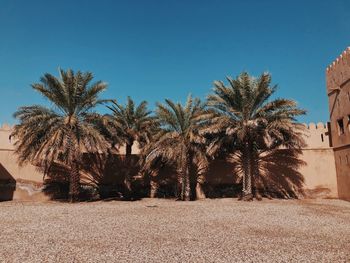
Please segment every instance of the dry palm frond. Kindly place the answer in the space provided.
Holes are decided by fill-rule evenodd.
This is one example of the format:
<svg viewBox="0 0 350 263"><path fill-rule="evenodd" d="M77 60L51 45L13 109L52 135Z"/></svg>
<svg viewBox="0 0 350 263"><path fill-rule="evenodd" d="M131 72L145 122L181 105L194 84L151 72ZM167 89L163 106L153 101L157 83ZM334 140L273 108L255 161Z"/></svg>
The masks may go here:
<svg viewBox="0 0 350 263"><path fill-rule="evenodd" d="M204 182L204 172L207 168L208 164L206 153L206 145L207 141L201 130L206 128L209 120L206 105L196 98L189 96L185 105L167 100L165 104L157 103L156 115L160 126L159 131L155 134L150 144L144 150L145 161L144 166L147 169L154 169L154 163L160 160L163 162L171 164L177 168L180 185L182 186L181 195L181 199L185 200L189 200L189 170L191 165L198 167L198 177L200 174L201 182Z"/></svg>
<svg viewBox="0 0 350 263"><path fill-rule="evenodd" d="M260 153L269 152L282 147L290 149L299 149L305 144L302 136L303 126L296 124L296 117L306 113L304 110L299 109L294 101L286 99L271 99L278 86L271 86L271 77L269 73L264 73L258 78L251 77L248 73L244 72L235 79L227 78L229 85L227 86L221 81L214 82L213 94L208 96L208 104L213 114L210 125L206 128L206 132L211 132L213 139L212 144L208 148L211 154L224 151L228 155L235 151L240 152L240 158L236 158L240 163L241 171L249 182L259 175L258 165ZM251 189L242 189L250 192Z"/></svg>
<svg viewBox="0 0 350 263"><path fill-rule="evenodd" d="M41 82L32 85L33 89L37 91L47 99L51 103L52 107L46 107L37 105L21 107L15 112L14 117L19 120L19 124L15 125L12 135L17 139L15 145L20 163L28 162L37 164L43 167L50 167L55 163L61 163L68 166L71 170L76 169L78 177L79 171L79 164L83 152L104 153L108 146L106 141L100 132L99 128L96 124L96 120L102 117L93 111L97 105L105 103L107 100L101 100L97 97L106 89L106 83L100 81L90 85L90 83L94 76L90 73L74 72L70 70L65 71L60 69L60 79L48 73L41 78Z"/></svg>

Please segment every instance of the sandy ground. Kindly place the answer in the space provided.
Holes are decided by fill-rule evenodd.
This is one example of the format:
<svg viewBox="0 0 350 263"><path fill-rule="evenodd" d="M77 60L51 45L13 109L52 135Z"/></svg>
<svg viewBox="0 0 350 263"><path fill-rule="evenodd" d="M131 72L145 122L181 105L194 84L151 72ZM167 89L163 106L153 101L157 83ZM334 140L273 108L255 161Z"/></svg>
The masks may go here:
<svg viewBox="0 0 350 263"><path fill-rule="evenodd" d="M135 202L124 202L118 201L72 204L60 203L42 203L4 202L0 203L0 262L7 262L350 262L350 202L335 200L277 200L257 202L241 202L230 199L222 199L191 202L176 202L172 200L152 199L146 199Z"/></svg>

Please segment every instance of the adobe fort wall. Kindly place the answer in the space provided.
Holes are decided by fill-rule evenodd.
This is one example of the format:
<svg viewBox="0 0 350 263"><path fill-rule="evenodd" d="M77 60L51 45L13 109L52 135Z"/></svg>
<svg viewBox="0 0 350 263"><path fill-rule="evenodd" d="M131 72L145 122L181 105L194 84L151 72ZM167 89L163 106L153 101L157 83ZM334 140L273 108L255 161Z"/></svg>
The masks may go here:
<svg viewBox="0 0 350 263"><path fill-rule="evenodd" d="M18 165L17 157L14 153L14 148L13 141L11 141L9 137L11 133L11 126L4 124L0 126L0 201L9 199L20 200L48 200L48 197L42 193L43 174L35 167L29 164L22 166ZM15 188L11 187L15 181Z"/></svg>
<svg viewBox="0 0 350 263"><path fill-rule="evenodd" d="M348 47L340 56L327 67L326 72L327 93L329 100L329 105L331 133L336 165L337 181L339 196L341 199L350 200L350 47Z"/></svg>
<svg viewBox="0 0 350 263"><path fill-rule="evenodd" d="M304 148L309 149L317 149L330 148L331 146L331 141L330 137L329 128L327 124L320 122L316 124L312 122L308 124L304 123L305 129L305 135L304 139L305 139L307 146Z"/></svg>
<svg viewBox="0 0 350 263"><path fill-rule="evenodd" d="M314 123L304 124L306 128L305 133L305 139L307 146L303 149L301 159L307 164L299 168L301 174L304 175L306 191L310 194L310 197L318 197L316 196L331 198L338 198L337 182L335 164L334 153L331 147L331 139L329 129L329 125L321 122L316 124Z"/></svg>
<svg viewBox="0 0 350 263"><path fill-rule="evenodd" d="M327 89L328 93L333 91L333 90L338 88L350 79L350 47L348 47L343 51L341 55L336 58L326 69L326 81Z"/></svg>
<svg viewBox="0 0 350 263"><path fill-rule="evenodd" d="M329 142L328 125L321 123L311 123L306 125L305 138L307 145L302 151L301 159L306 164L297 168L304 178L304 187L308 197L319 197L338 198L335 168L334 154ZM43 174L33 166L29 164L20 167L17 162L17 158L14 152L14 142L9 137L11 133L11 126L4 124L0 127L0 182L16 182L16 188L12 191L12 199L46 200L48 197L44 196L41 192L43 181ZM217 181L220 176L221 182L229 184L233 182L230 165L219 161L213 164L213 168L208 176L209 182L213 177ZM11 193L4 193L3 191L2 195L6 194L8 198L11 197ZM139 152L135 143L134 147L135 152ZM126 151L121 148L120 153L122 154ZM284 173L282 167L280 173ZM0 201L1 199L1 190L0 192Z"/></svg>

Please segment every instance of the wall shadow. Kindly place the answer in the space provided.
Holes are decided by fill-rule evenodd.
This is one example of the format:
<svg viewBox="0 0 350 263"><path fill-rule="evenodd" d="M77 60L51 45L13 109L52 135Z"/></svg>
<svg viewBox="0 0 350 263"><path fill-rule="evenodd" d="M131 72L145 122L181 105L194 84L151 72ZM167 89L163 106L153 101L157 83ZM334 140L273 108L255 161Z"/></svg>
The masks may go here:
<svg viewBox="0 0 350 263"><path fill-rule="evenodd" d="M179 189L176 188L178 187L177 182L178 178L177 177L177 172L174 166L173 166L166 164L160 163L156 169L158 169L157 174L157 175L152 178L152 179L157 185L157 189L155 197L164 198L176 198L179 193ZM147 185L148 191L148 196L150 195L150 191L151 185L150 181L145 181L145 185Z"/></svg>
<svg viewBox="0 0 350 263"><path fill-rule="evenodd" d="M92 154L84 154L81 169L81 200L96 200L105 199L110 200L117 199L122 200L125 190L124 182L126 171L129 169L131 177L136 178L132 183L132 195L131 200L137 200L141 198L150 196L152 180L157 184L156 197L165 198L175 198L179 192L177 188L177 173L175 168L160 162L156 163L153 168L154 173L146 173L141 175L139 156L133 155L130 163L126 164L124 156L115 154L111 154L104 156L100 156ZM299 158L301 150L279 149L261 155L258 175L255 179L256 187L252 190L263 196L277 198L297 198L303 195L304 177L299 171L301 166L306 164ZM242 178L240 174L239 162L232 159L228 160L221 158L211 162L205 177L205 182L202 187L207 198L240 197L242 189ZM67 200L69 188L69 171L66 167L56 164L51 167L48 175L44 182L44 191L51 199L58 200ZM196 170L193 166L191 169L191 194L195 195L196 179ZM192 195L192 200L196 197Z"/></svg>
<svg viewBox="0 0 350 263"><path fill-rule="evenodd" d="M128 170L132 178L138 174L140 169L138 162L139 158L137 155L133 155L129 163L126 162L124 156L115 154L104 155L88 154L83 154L83 158L80 169L80 175L81 181L79 198L83 201L88 200L90 201L104 199L123 199L124 193L126 192L124 182L126 171ZM69 191L69 175L70 171L68 167L55 163L50 168L47 172L46 178L44 181L44 193L49 196L52 200L67 200ZM132 182L132 187L131 200L136 200L145 196L143 182L137 180Z"/></svg>
<svg viewBox="0 0 350 263"><path fill-rule="evenodd" d="M261 161L259 165L259 169L260 175L257 179L257 187L262 194L268 197L287 198L298 198L304 196L304 177L300 172L300 167L306 165L306 163L298 157L302 154L301 150L291 149L278 149L261 156Z"/></svg>
<svg viewBox="0 0 350 263"><path fill-rule="evenodd" d="M16 181L14 178L2 164L0 162L0 201L8 201L13 200L14 191L16 190Z"/></svg>
<svg viewBox="0 0 350 263"><path fill-rule="evenodd" d="M304 176L299 172L301 166L307 164L299 158L301 154L301 150L289 149L277 149L260 155L260 161L258 165L258 172L255 178L255 188L253 185L253 193L270 198L298 198L304 196ZM223 159L214 160L210 165L206 178L206 182L204 186L205 195L209 198L241 197L242 187L242 170L240 169L239 156L232 157L227 160Z"/></svg>
<svg viewBox="0 0 350 263"><path fill-rule="evenodd" d="M139 156L135 155L132 155L129 162L127 162L124 155L113 154L109 154L105 156L101 156L93 154L85 154L82 167L82 181L86 184L96 188L101 199L121 198L122 200L127 194L130 200L136 200L144 196L140 191L140 188L143 188L139 180L133 180L138 174L140 170L139 161ZM124 181L127 173L129 173L131 179L131 193L126 189Z"/></svg>
<svg viewBox="0 0 350 263"><path fill-rule="evenodd" d="M240 178L238 175L238 169L237 171L238 164L235 162L230 162L226 159L220 158L221 159L216 159L210 163L208 171L206 175L206 181L203 187L204 192L207 198L230 198L239 197L242 190L242 186L240 182Z"/></svg>
<svg viewBox="0 0 350 263"><path fill-rule="evenodd" d="M43 189L44 194L48 196L51 200L62 201L68 200L69 184L69 179L68 175L70 170L66 167L57 163L53 163L45 173L43 184L44 188ZM43 169L37 168L41 171Z"/></svg>

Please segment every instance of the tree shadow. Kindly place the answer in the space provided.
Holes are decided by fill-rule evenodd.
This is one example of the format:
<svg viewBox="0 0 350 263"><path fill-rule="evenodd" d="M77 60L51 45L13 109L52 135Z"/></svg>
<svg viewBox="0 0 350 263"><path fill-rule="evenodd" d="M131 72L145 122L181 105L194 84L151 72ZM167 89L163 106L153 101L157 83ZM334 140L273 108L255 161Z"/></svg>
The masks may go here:
<svg viewBox="0 0 350 263"><path fill-rule="evenodd" d="M113 154L104 155L88 154L84 154L82 163L81 168L81 181L85 184L93 188L97 189L100 199L120 198L122 194L123 174L123 161L121 157L117 155Z"/></svg>
<svg viewBox="0 0 350 263"><path fill-rule="evenodd" d="M8 201L13 200L14 191L16 190L16 181L14 178L2 164L0 162L0 201Z"/></svg>
<svg viewBox="0 0 350 263"><path fill-rule="evenodd" d="M84 163L82 171L84 174L82 177L82 181L95 187L98 191L100 199L105 200L137 201L146 196L143 192L143 181L138 180L136 176L140 173L139 156L134 154L131 156L129 161L127 161L124 155L114 154L109 154L106 156L100 156L92 154L86 154L84 157ZM131 191L128 190L125 185L125 179L127 173L132 178L131 183Z"/></svg>
<svg viewBox="0 0 350 263"><path fill-rule="evenodd" d="M298 198L304 196L304 176L300 172L300 167L306 165L306 163L298 157L302 154L302 151L298 149L276 149L261 156L259 166L259 178L257 178L257 187L262 194L268 197L287 198Z"/></svg>
<svg viewBox="0 0 350 263"><path fill-rule="evenodd" d="M44 186L43 190L44 194L48 196L51 200L60 201L68 201L69 183L69 179L68 177L69 173L69 169L65 166L61 164L57 163L53 163L48 169L44 171L44 168L38 167L39 170L44 173L43 186Z"/></svg>
<svg viewBox="0 0 350 263"><path fill-rule="evenodd" d="M149 169L149 171L141 171L143 180L144 189L146 195L159 198L175 198L177 195L177 172L175 166L164 162L160 158L156 161L155 161ZM154 190L154 195L152 196L152 187L154 187L153 192Z"/></svg>
<svg viewBox="0 0 350 263"><path fill-rule="evenodd" d="M138 160L138 156L132 156L131 165L127 167L124 156L116 154L100 155L87 153L83 155L80 167L80 189L79 200L83 201L106 200L124 200L123 196L125 191L124 181L126 169L130 169L132 175L137 175L139 171ZM68 200L69 186L69 167L56 163L54 163L47 172L47 177L44 181L44 192L53 200L60 200L64 201ZM137 181L132 183L132 194L128 200L137 200L145 196L140 190L140 182Z"/></svg>
<svg viewBox="0 0 350 263"><path fill-rule="evenodd" d="M156 163L154 167L156 174L145 173L143 176L139 176L141 171L139 161L139 156L136 155L132 157L131 167L126 167L124 156L116 154L102 155L88 154L84 154L83 161L81 167L81 183L82 181L80 200L123 200L124 184L123 182L126 169L131 169L131 174L136 178L132 184L132 198L129 200L138 200L144 197L150 196L151 180L157 184L157 189L155 197L166 198L173 198L177 196L177 175L176 170L172 165L161 163ZM299 171L301 166L306 163L298 158L302 150L286 149L277 149L260 155L259 168L259 176L255 178L256 187L253 190L254 194L257 190L262 196L277 198L297 198L303 195L304 177ZM211 162L205 177L206 179L203 188L205 195L209 198L240 197L242 189L242 177L238 160L233 158L227 159L221 158ZM50 169L47 178L44 182L44 191L51 199L58 200L67 200L69 188L69 168L55 163ZM191 191L193 194L196 184L195 168L191 168Z"/></svg>
<svg viewBox="0 0 350 263"><path fill-rule="evenodd" d="M241 187L237 182L237 177L234 171L234 164L230 163L223 159L217 159L210 163L208 169L204 175L204 182L202 185L205 196L209 198L232 197L238 197L241 191ZM175 165L170 163L166 163L159 160L151 166L151 172L144 174L144 184L149 187L146 188L151 190L153 182L157 187L156 194L153 196L160 198L179 198L181 190L181 186L177 183L178 177ZM190 174L191 200L196 200L196 189L198 173L198 168L193 163L190 167ZM148 192L150 195L150 190Z"/></svg>
<svg viewBox="0 0 350 263"><path fill-rule="evenodd" d="M210 163L208 171L206 174L206 181L203 187L206 197L211 198L232 198L237 197L240 195L242 188L238 174L237 167L237 162L230 162L223 158L217 158Z"/></svg>
<svg viewBox="0 0 350 263"><path fill-rule="evenodd" d="M174 163L164 162L158 160L152 167L152 171L148 173L145 173L144 180L144 185L147 186L148 192L148 196L151 196L152 183L156 183L154 184L158 186L155 194L153 197L173 199L173 198L180 199L181 191L181 184L178 183L178 172ZM191 164L189 169L190 177L190 200L196 200L196 187L198 179L198 174L199 168L195 164Z"/></svg>
<svg viewBox="0 0 350 263"><path fill-rule="evenodd" d="M299 158L302 152L297 149L277 149L275 150L260 154L260 158L258 164L258 175L254 178L255 182L255 188L253 185L253 193L256 194L258 193L264 197L273 198L298 198L304 196L304 177L300 172L300 168L307 163ZM205 193L208 198L240 197L242 190L242 171L240 163L239 154L225 159L223 158L215 160L210 164L206 182L204 186Z"/></svg>

